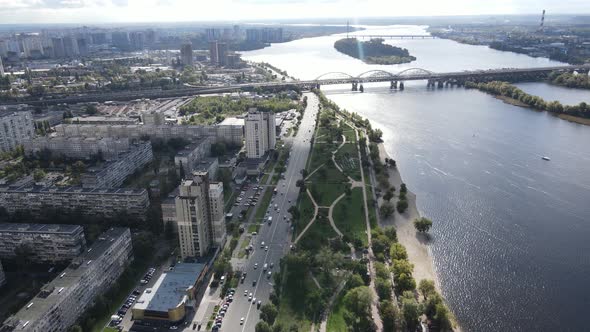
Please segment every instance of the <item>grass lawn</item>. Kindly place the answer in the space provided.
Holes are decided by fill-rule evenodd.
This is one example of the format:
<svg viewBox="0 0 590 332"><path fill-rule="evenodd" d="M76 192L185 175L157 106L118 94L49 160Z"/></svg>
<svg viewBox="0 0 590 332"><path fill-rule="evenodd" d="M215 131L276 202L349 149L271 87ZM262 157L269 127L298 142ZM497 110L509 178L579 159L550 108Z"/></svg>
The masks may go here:
<svg viewBox="0 0 590 332"><path fill-rule="evenodd" d="M259 228L260 228L260 224L259 224L253 223L255 224L249 224L248 229L248 231L249 233L258 232Z"/></svg>
<svg viewBox="0 0 590 332"><path fill-rule="evenodd" d="M338 297L335 302L331 312L328 317L326 329L327 332L338 332L347 330L347 326L344 317L345 308L343 298L344 300L343 291Z"/></svg>
<svg viewBox="0 0 590 332"><path fill-rule="evenodd" d="M323 144L325 143L316 144L314 143L310 158L309 164L307 168L309 172L313 171L318 167L331 159L331 152L337 148L337 144Z"/></svg>
<svg viewBox="0 0 590 332"><path fill-rule="evenodd" d="M360 167L360 163L358 157L358 152L357 145L352 143L350 144L346 143L337 152L335 157L336 161L343 170L344 173L352 178L357 181L361 181Z"/></svg>
<svg viewBox="0 0 590 332"><path fill-rule="evenodd" d="M274 187L266 187L266 188L254 217L254 221L256 222L263 221L264 216L267 210L273 195L273 193Z"/></svg>
<svg viewBox="0 0 590 332"><path fill-rule="evenodd" d="M105 332L119 332L119 330L111 327L107 327L102 331Z"/></svg>
<svg viewBox="0 0 590 332"><path fill-rule="evenodd" d="M366 185L367 196L368 198L367 205L369 209L368 213L369 217L369 221L372 229L378 226L377 223L377 207L376 203L373 198L372 191L372 189L370 185Z"/></svg>
<svg viewBox="0 0 590 332"><path fill-rule="evenodd" d="M250 235L246 235L240 246L238 250L238 258L242 258L245 257L246 253L245 252L246 246L247 248L250 243L251 239L251 237Z"/></svg>
<svg viewBox="0 0 590 332"><path fill-rule="evenodd" d="M350 198L343 198L335 207L333 213L334 220L336 225L341 232L352 239L360 239L364 245L367 245L366 222L365 222L363 201L362 188L354 188Z"/></svg>
<svg viewBox="0 0 590 332"><path fill-rule="evenodd" d="M343 135L346 137L346 141L349 142L356 143L356 136L355 131L352 127L347 124L344 124L343 128L342 126L343 131Z"/></svg>
<svg viewBox="0 0 590 332"><path fill-rule="evenodd" d="M307 320L303 315L297 314L289 304L289 301L285 299L282 299L278 309L278 314L275 321L280 323L287 328L294 326L298 326L297 332L309 332L311 328L311 321Z"/></svg>
<svg viewBox="0 0 590 332"><path fill-rule="evenodd" d="M318 212L318 219L314 223L307 231L298 244L301 248L308 249L314 251L318 244L324 243L326 240L337 237L338 235L330 225L328 217L329 209L325 208L321 208Z"/></svg>
<svg viewBox="0 0 590 332"><path fill-rule="evenodd" d="M293 239L297 237L297 236L307 225L310 221L313 216L314 210L313 204L307 193L300 193L300 198L298 204L298 208L300 212L300 218L296 221L295 225L295 229L293 235Z"/></svg>

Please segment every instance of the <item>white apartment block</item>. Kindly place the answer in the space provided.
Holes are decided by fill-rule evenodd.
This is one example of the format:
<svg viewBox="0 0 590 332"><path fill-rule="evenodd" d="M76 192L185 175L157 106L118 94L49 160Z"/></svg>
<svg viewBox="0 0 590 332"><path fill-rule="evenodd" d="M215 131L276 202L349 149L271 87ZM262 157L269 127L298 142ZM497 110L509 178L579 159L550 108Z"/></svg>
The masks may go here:
<svg viewBox="0 0 590 332"><path fill-rule="evenodd" d="M34 123L32 114L28 111L23 111L21 112L16 112L12 113L4 112L0 112L0 152L6 152L14 150L17 146L22 144L25 140L34 136Z"/></svg>
<svg viewBox="0 0 590 332"><path fill-rule="evenodd" d="M0 331L56 332L61 331L67 331L70 326L76 323L77 319L92 305L95 298L106 291L119 277L133 258L131 236L129 228L111 228L100 236L88 250L78 257L55 279L43 287L41 291L18 312L4 321Z"/></svg>
<svg viewBox="0 0 590 332"><path fill-rule="evenodd" d="M5 259L15 259L17 247L27 246L31 253L30 259L35 262L40 263L61 263L70 261L82 253L86 247L86 242L83 227L78 225L44 224L36 224L0 223L0 258Z"/></svg>
<svg viewBox="0 0 590 332"><path fill-rule="evenodd" d="M276 139L276 125L274 113L268 112L259 112L255 109L250 109L245 120L245 136L246 154L247 158L260 158L266 154L270 150L275 149Z"/></svg>
<svg viewBox="0 0 590 332"><path fill-rule="evenodd" d="M60 156L68 158L80 159L84 159L88 160L100 154L104 160L110 161L118 159L119 155L127 152L131 149L130 140L125 138L121 139L108 137L104 138L86 137L39 137L28 139L23 142L23 147L26 155L29 156L40 154L44 151L50 151L53 156Z"/></svg>
<svg viewBox="0 0 590 332"><path fill-rule="evenodd" d="M2 60L1 53L0 55L0 77L3 77L4 75L5 74L3 65Z"/></svg>
<svg viewBox="0 0 590 332"><path fill-rule="evenodd" d="M210 217L212 225L212 239L215 246L219 248L223 246L226 238L226 227L225 223L224 202L223 184L219 182L209 183L209 195Z"/></svg>
<svg viewBox="0 0 590 332"><path fill-rule="evenodd" d="M120 155L118 159L107 163L101 166L87 169L81 179L83 187L90 188L112 188L122 186L125 180L136 171L142 168L153 160L153 155L151 143L149 141L132 144L129 151Z"/></svg>
<svg viewBox="0 0 590 332"><path fill-rule="evenodd" d="M72 187L40 187L32 185L25 185L21 186L8 186L0 187L0 207L4 207L10 215L18 211L28 211L34 216L43 216L47 208L60 209L71 212L79 212L83 215L101 216L105 218L112 218L121 213L125 213L129 216L141 220L145 220L147 208L149 207L149 197L146 189L116 188L112 189Z"/></svg>
<svg viewBox="0 0 590 332"><path fill-rule="evenodd" d="M218 183L210 183L207 172L194 172L191 179L183 181L179 188L179 195L175 198L176 214L176 221L182 258L191 257L201 257L206 255L212 247L221 245L225 239L225 229L223 209L223 186Z"/></svg>
<svg viewBox="0 0 590 332"><path fill-rule="evenodd" d="M113 125L95 124L91 125L87 124L62 124L55 127L56 132L58 136L73 137L113 137L139 139L146 137L153 139L161 139L168 140L174 138L181 138L189 140L194 140L206 137L214 138L215 142L223 142L234 145L242 145L243 139L243 126L239 125L223 125L201 126L177 125Z"/></svg>

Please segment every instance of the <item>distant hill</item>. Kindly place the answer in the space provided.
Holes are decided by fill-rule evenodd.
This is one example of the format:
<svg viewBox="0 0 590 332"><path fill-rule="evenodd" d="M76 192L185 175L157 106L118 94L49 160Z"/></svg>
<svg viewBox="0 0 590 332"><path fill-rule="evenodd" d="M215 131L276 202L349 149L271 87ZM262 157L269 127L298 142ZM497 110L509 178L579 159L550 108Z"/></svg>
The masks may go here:
<svg viewBox="0 0 590 332"><path fill-rule="evenodd" d="M366 63L371 64L393 64L408 63L417 59L415 57L410 55L408 50L383 43L384 39L371 39L370 41L362 42L354 38L344 38L335 42L334 47L340 52L361 60Z"/></svg>

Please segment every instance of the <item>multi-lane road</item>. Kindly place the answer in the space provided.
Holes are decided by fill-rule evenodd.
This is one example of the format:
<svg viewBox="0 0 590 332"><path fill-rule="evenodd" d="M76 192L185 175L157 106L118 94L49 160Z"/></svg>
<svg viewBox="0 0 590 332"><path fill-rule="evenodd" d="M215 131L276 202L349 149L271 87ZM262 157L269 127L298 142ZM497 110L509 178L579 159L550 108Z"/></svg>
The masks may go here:
<svg viewBox="0 0 590 332"><path fill-rule="evenodd" d="M263 304L268 303L270 294L273 288L273 274L278 272L280 259L290 250L291 230L291 225L288 221L291 217L287 210L295 204L300 190L296 185L297 180L302 178L300 171L304 169L310 152L310 140L313 135L318 107L318 99L313 93L306 93L308 100L308 105L296 136L291 139L291 149L286 171L283 179L279 180L277 187L278 192L274 195L272 203L268 209L268 215L272 217L271 225L266 221L252 241L254 250L243 266L238 267L247 274L245 281L237 287L233 302L230 306L223 320L222 331L232 331L253 332L259 319L259 311L255 303L248 300L249 293ZM266 263L270 267L264 272L263 267ZM241 318L245 319L241 325ZM255 280L257 285L252 285ZM271 272L270 278L267 272ZM272 262L274 267L270 268Z"/></svg>

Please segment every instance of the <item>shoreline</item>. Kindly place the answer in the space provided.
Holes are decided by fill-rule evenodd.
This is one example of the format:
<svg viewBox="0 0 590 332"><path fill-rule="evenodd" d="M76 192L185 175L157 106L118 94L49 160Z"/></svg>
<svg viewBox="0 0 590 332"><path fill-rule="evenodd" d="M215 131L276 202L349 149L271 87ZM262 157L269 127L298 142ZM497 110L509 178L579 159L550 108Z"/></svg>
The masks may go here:
<svg viewBox="0 0 590 332"><path fill-rule="evenodd" d="M442 296L444 301L450 312L453 325L453 331L458 332L462 332L461 327L444 296L434 263L434 258L431 253L429 244L430 242L428 235L418 233L413 224L413 220L421 217L416 204L416 196L409 188L406 195L408 203L408 207L404 213L400 214L396 209L393 215L388 218L380 218L380 227L389 226L394 226L397 234L398 242L404 246L408 255L408 260L414 265L413 276L417 284L424 279L428 279L433 281L437 292ZM396 187L396 196L390 201L395 205L397 201L399 190L403 181L400 173L397 167L387 167L390 184ZM378 143L379 155L381 162L385 164L385 158L393 159L387 152L385 148L385 142ZM379 196L378 201L379 207L383 201L383 198Z"/></svg>
<svg viewBox="0 0 590 332"><path fill-rule="evenodd" d="M433 280L438 292L441 293L440 288L440 284L429 248L426 236L417 233L413 224L413 220L421 217L416 204L416 196L409 188L407 193L408 209L402 214L395 211L393 215L387 219L381 218L381 226L395 226L399 242L406 247L409 261L414 265L413 276L418 284L421 279L428 279ZM396 186L396 196L403 182L399 170L396 168L388 168L390 185ZM384 142L378 144L380 159L385 164L385 158L394 159L386 152ZM397 196L390 201L395 204L397 201ZM383 201L381 196L379 202Z"/></svg>

